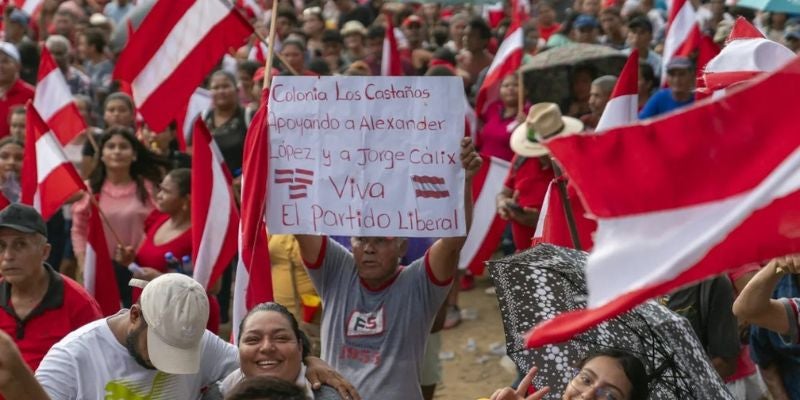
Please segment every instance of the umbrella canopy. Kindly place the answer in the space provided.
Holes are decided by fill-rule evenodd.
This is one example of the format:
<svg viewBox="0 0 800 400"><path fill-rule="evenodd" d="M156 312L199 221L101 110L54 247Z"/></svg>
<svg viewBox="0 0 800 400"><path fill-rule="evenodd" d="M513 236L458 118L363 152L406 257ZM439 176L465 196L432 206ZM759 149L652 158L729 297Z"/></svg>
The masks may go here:
<svg viewBox="0 0 800 400"><path fill-rule="evenodd" d="M800 14L800 1L796 0L740 0L735 4L738 6L765 11L783 13L796 14Z"/></svg>
<svg viewBox="0 0 800 400"><path fill-rule="evenodd" d="M606 75L619 75L627 59L627 55L622 52L606 46L587 44L571 44L544 51L530 58L520 69L529 100L534 103L543 102L551 102L560 103L570 97L571 93L570 89L574 70L585 67L591 69L595 77Z"/></svg>
<svg viewBox="0 0 800 400"><path fill-rule="evenodd" d="M603 323L568 342L532 349L524 349L524 335L535 325L560 313L586 307L586 288L583 270L586 263L587 253L565 248L544 244L518 254L489 263L489 270L495 283L506 335L507 351L522 372L534 366L540 368L533 382L536 387L550 386L553 390L545 399L557 399L574 375L574 367L593 350L604 348L622 349L637 354L652 375L650 399L733 399L711 364L688 321L655 302L648 302L625 314Z"/></svg>

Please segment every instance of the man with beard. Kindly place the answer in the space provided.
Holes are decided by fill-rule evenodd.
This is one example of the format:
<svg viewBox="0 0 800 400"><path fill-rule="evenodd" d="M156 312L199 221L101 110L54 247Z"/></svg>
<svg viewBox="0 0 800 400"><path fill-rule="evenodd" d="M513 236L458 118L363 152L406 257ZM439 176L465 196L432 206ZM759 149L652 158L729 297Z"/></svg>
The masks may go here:
<svg viewBox="0 0 800 400"><path fill-rule="evenodd" d="M204 288L190 277L180 274L171 273L160 276L144 286L139 302L113 316L90 323L73 332L51 348L35 373L37 379L51 399L103 399L107 398L190 399L198 398L205 387L225 377L238 366L237 349L205 329L209 311L208 300ZM137 280L131 282L139 286Z"/></svg>

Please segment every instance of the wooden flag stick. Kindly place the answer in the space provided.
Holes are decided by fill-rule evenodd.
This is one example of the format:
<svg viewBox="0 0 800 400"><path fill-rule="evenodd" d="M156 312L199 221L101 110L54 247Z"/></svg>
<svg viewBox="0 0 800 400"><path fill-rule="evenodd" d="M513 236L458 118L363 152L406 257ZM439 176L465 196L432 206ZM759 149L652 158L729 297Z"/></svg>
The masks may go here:
<svg viewBox="0 0 800 400"><path fill-rule="evenodd" d="M276 52L273 52L272 47L267 40L267 39L262 36L257 32L254 33L260 42L267 44L269 53L274 55L293 75L298 76L299 74L281 55ZM266 75L266 70L265 73Z"/></svg>
<svg viewBox="0 0 800 400"><path fill-rule="evenodd" d="M93 193L87 192L88 197L89 196L90 200L106 225L114 237L118 245L124 246L125 244L120 238L118 234L111 225L107 217L100 207L98 202Z"/></svg>
<svg viewBox="0 0 800 400"><path fill-rule="evenodd" d="M272 75L272 68L274 53L274 46L276 31L277 18L278 0L273 0L269 35L267 43L269 49L265 65L265 71L263 85L264 89L270 88Z"/></svg>
<svg viewBox="0 0 800 400"><path fill-rule="evenodd" d="M524 112L524 105L525 101L523 81L522 71L517 72L518 96L517 100L518 102L518 109L517 114L520 114Z"/></svg>

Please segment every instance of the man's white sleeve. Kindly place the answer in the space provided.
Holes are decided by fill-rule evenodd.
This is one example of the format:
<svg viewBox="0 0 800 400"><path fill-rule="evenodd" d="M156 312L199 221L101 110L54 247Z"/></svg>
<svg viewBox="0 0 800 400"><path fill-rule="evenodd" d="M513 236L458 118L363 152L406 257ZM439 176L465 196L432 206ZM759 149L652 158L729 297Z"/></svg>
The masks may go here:
<svg viewBox="0 0 800 400"><path fill-rule="evenodd" d="M36 379L40 383L44 390L52 400L72 400L78 398L77 387L78 378L77 375L79 367L71 355L60 347L53 347L48 352L40 364L35 374Z"/></svg>

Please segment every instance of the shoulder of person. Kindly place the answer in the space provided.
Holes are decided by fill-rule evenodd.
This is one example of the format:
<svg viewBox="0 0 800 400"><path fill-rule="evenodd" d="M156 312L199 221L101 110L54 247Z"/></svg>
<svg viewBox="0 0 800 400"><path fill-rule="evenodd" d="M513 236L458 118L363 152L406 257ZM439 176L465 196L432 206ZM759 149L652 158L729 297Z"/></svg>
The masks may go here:
<svg viewBox="0 0 800 400"><path fill-rule="evenodd" d="M317 390L313 390L314 396L314 400L343 400L343 399L337 390L330 386L323 385Z"/></svg>

